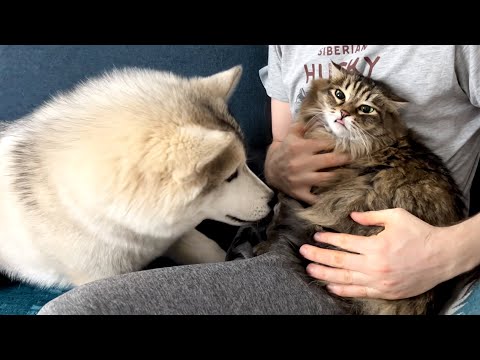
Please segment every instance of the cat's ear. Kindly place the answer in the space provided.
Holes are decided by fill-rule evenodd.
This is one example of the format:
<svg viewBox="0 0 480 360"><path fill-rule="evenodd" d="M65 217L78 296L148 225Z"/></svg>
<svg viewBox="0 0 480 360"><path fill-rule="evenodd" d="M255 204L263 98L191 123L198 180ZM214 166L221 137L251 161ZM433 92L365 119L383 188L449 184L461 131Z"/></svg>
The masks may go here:
<svg viewBox="0 0 480 360"><path fill-rule="evenodd" d="M387 112L385 115L384 121L384 125L385 129L391 133L396 139L400 138L406 135L407 133L407 128L405 124L399 117L397 113L393 112Z"/></svg>
<svg viewBox="0 0 480 360"><path fill-rule="evenodd" d="M340 65L332 61L331 60L330 69L331 77L332 79L344 77L345 75L344 71Z"/></svg>
<svg viewBox="0 0 480 360"><path fill-rule="evenodd" d="M403 98L393 93L389 93L391 94L388 94L389 103L391 111L395 112L395 113L402 108L406 106L409 102Z"/></svg>
<svg viewBox="0 0 480 360"><path fill-rule="evenodd" d="M227 70L223 71L205 78L201 79L202 83L207 87L210 92L216 96L223 98L226 101L228 101L235 90L239 82L243 72L243 67L239 65Z"/></svg>
<svg viewBox="0 0 480 360"><path fill-rule="evenodd" d="M390 94L389 99L396 104L399 108L405 106L409 103L408 100L405 99L395 94Z"/></svg>

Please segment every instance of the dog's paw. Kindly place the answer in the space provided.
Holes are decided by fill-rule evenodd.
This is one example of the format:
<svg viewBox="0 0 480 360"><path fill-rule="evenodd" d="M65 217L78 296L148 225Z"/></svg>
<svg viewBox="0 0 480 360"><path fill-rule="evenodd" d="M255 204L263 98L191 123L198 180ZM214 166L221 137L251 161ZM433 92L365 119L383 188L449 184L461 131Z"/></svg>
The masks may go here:
<svg viewBox="0 0 480 360"><path fill-rule="evenodd" d="M199 251L196 255L197 258L190 261L190 263L213 263L224 262L226 258L226 252L221 247L216 244L212 244L211 246L206 246Z"/></svg>
<svg viewBox="0 0 480 360"><path fill-rule="evenodd" d="M226 258L226 253L223 249L219 248L217 248L211 253L206 256L206 262L224 262Z"/></svg>

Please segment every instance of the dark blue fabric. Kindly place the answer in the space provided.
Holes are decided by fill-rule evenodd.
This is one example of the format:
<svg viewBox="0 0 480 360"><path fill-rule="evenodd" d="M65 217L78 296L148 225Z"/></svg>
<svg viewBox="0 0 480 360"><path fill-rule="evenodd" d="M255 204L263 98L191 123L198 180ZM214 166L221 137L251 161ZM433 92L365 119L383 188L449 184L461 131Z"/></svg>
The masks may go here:
<svg viewBox="0 0 480 360"><path fill-rule="evenodd" d="M270 128L264 113L267 96L259 79L258 70L267 63L268 49L266 45L122 45L56 46L52 45L44 46L39 45L31 46L0 45L0 120L14 120L27 114L58 91L69 89L77 82L115 67L120 68L126 66L145 67L170 71L186 76L208 76L239 64L243 65L244 72L238 87L230 103L231 112L238 120L246 136L251 166L253 171L260 175L264 156L264 151L270 136ZM62 293L58 290L44 290L20 284L2 284L0 280L0 314L35 314L43 304Z"/></svg>
<svg viewBox="0 0 480 360"><path fill-rule="evenodd" d="M236 93L231 102L231 110L246 133L249 144L265 144L267 137L264 110L266 95L258 75L258 70L267 63L267 45L125 45L53 46L26 46L0 45L0 119L5 120L16 119L31 111L55 92L69 88L78 81L116 67L132 66L152 68L171 71L186 76L207 76L240 64L244 66L244 73Z"/></svg>
<svg viewBox="0 0 480 360"><path fill-rule="evenodd" d="M0 315L36 315L43 305L64 293L67 290L59 289L45 289L18 283L11 283L0 287Z"/></svg>

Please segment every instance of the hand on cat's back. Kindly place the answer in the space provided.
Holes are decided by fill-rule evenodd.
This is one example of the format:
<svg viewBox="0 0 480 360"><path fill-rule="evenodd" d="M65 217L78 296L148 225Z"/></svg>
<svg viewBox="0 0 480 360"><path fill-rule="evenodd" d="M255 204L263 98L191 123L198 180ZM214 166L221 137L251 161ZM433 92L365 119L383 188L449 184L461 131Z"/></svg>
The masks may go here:
<svg viewBox="0 0 480 360"><path fill-rule="evenodd" d="M265 169L267 181L270 185L296 199L313 205L317 200L317 196L311 193L311 188L332 179L335 175L327 169L347 164L350 160L347 155L332 153L331 151L334 146L334 142L323 141L303 138L304 129L301 123L294 123L290 128L288 134L283 141L279 142L267 162Z"/></svg>
<svg viewBox="0 0 480 360"><path fill-rule="evenodd" d="M333 245L353 253L315 247L310 245L303 245L299 252L307 259L313 262L307 266L307 271L310 276L330 284L326 287L334 294L345 297L358 297L377 298L394 300L418 295L431 289L439 283L455 276L455 249L451 240L452 236L447 236L448 228L435 227L430 225L402 209L388 209L390 210L374 211L351 214L352 219L358 223L369 226L383 226L384 230L378 234L368 237L345 234L329 233L318 233L313 237L316 241Z"/></svg>

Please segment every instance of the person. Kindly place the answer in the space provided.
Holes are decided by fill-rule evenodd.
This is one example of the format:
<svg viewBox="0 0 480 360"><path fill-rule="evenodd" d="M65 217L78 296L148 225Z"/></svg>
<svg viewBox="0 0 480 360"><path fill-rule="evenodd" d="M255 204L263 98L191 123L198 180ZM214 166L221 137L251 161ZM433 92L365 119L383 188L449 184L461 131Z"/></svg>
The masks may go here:
<svg viewBox="0 0 480 360"><path fill-rule="evenodd" d="M299 126L290 126L311 81L316 78L328 76L330 65L325 59L337 61L348 70L355 70L367 76L386 81L400 96L411 100L403 115L407 123L427 139L431 148L445 160L462 190L468 205L470 188L478 161L480 116L480 77L478 65L480 50L478 46L376 46L366 45L348 46L277 46L269 48L269 73L266 79L267 92L272 99L272 124L273 142L268 151L265 172L268 184L308 203L315 203L315 196L310 193L310 188L328 175L328 167L341 165L349 160L330 154L314 154L324 149L323 144L303 139ZM315 278L333 283L329 288L333 293L343 296L375 297L393 299L417 295L432 288L439 283L471 269L480 263L480 240L476 234L480 228L480 217L473 218L455 227L437 228L430 226L404 211L388 210L353 215L354 220L364 225L384 225L386 230L373 240L340 234L315 234L316 240L342 246L348 250L363 253L358 255L323 249L308 245L303 246L299 252L313 262L306 271ZM330 264L333 268L313 263ZM350 59L345 61L344 55L350 55ZM364 250L365 242L371 247Z"/></svg>
<svg viewBox="0 0 480 360"><path fill-rule="evenodd" d="M310 193L310 188L327 177L329 168L347 163L350 159L328 153L319 154L325 145L302 138L302 129L293 121L313 79L329 76L331 60L346 68L386 82L402 97L410 101L402 114L407 123L428 140L427 145L444 160L462 190L468 206L471 186L480 153L480 47L470 46L290 45L269 45L268 65L260 71L260 77L271 100L272 142L268 149L265 164L265 177L269 185L307 203L315 203L316 197ZM127 274L85 285L68 292L44 306L38 314L328 314L337 312L328 297L322 297L291 272L279 256L268 254L253 258L244 243L233 244L239 259L222 263L169 267ZM352 214L353 220L364 225L383 225L386 229L374 237L359 237L346 234L316 233L316 240L339 246L359 254L344 253L305 245L300 248L301 255L313 262L305 268L312 277L330 282L329 290L338 295L349 297L370 297L397 299L416 295L480 264L480 215L474 216L461 223L443 228L431 226L400 208ZM251 229L239 229L243 236L256 236Z"/></svg>

